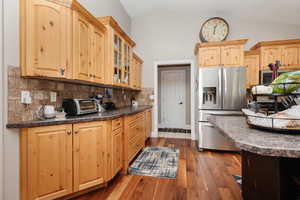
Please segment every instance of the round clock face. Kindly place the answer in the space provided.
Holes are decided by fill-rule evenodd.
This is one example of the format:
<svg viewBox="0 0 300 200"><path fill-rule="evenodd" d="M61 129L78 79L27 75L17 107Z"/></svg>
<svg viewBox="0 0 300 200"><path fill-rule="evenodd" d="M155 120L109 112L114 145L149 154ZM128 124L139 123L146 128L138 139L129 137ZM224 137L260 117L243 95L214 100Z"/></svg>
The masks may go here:
<svg viewBox="0 0 300 200"><path fill-rule="evenodd" d="M229 33L229 26L227 22L223 19L218 17L216 17L208 20L203 24L200 33L200 40L203 42L211 42L222 41L226 39Z"/></svg>

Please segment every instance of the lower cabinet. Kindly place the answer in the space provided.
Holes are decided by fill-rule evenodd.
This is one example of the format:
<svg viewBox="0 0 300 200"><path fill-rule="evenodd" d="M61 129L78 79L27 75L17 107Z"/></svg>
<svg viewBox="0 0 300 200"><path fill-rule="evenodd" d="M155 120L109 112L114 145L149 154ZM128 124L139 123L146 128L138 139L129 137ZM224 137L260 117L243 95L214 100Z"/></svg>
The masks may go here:
<svg viewBox="0 0 300 200"><path fill-rule="evenodd" d="M20 144L21 146L21 200L40 200L53 199L64 196L73 192L73 182L72 159L72 150L73 152L72 142L73 138L72 133L72 125L60 125L56 126L31 128L22 129Z"/></svg>
<svg viewBox="0 0 300 200"><path fill-rule="evenodd" d="M146 140L151 137L152 131L152 110L146 110L145 113L145 124L146 122L145 129L146 129L145 134L145 140Z"/></svg>
<svg viewBox="0 0 300 200"><path fill-rule="evenodd" d="M136 114L125 117L124 122L124 164L123 169L126 173L130 163L145 145L145 117L144 112Z"/></svg>
<svg viewBox="0 0 300 200"><path fill-rule="evenodd" d="M122 164L123 158L123 129L121 128L114 131L113 132L113 160L113 175L115 175L122 169L123 163Z"/></svg>
<svg viewBox="0 0 300 200"><path fill-rule="evenodd" d="M80 191L91 187L96 186L104 182L105 177L106 151L106 122L104 121L102 122L90 122L84 123L74 124L74 137L73 141L74 157L73 161L74 173L74 192Z"/></svg>
<svg viewBox="0 0 300 200"><path fill-rule="evenodd" d="M94 122L80 123L72 125L60 125L30 128L26 128L22 129L20 134L21 156L21 200L47 200L54 199L104 183L106 163L106 147L107 125L108 121L102 122Z"/></svg>

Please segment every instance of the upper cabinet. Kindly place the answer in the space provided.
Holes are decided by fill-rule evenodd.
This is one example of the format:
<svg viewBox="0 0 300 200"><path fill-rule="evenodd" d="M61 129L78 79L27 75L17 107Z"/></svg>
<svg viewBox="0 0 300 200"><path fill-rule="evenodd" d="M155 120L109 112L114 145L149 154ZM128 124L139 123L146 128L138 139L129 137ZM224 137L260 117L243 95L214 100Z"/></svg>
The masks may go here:
<svg viewBox="0 0 300 200"><path fill-rule="evenodd" d="M259 83L259 58L260 60L259 52L257 51L245 51L245 65L247 68L247 88L250 88L251 86L258 85Z"/></svg>
<svg viewBox="0 0 300 200"><path fill-rule="evenodd" d="M70 51L71 43L70 43L71 23L71 12L69 8L71 6L61 1L56 2L44 0L26 0L21 2L21 58L22 76L30 76L64 78L70 78L72 70Z"/></svg>
<svg viewBox="0 0 300 200"><path fill-rule="evenodd" d="M104 78L105 52L105 37L106 29L104 25L103 25L87 11L79 4L74 4L73 9L73 73L73 78L77 80L87 81L96 83L105 84Z"/></svg>
<svg viewBox="0 0 300 200"><path fill-rule="evenodd" d="M300 68L300 60L299 56L300 48L300 39L295 39L291 40L283 40L275 41L261 42L257 43L254 47L251 48L251 50L258 50L260 55L260 69L263 70L269 70L269 69L268 65L271 63L275 63L276 61L280 61L282 65L280 68L283 69L296 70Z"/></svg>
<svg viewBox="0 0 300 200"><path fill-rule="evenodd" d="M112 17L102 17L98 19L91 14L80 4L75 0L28 0L24 1L20 1L21 15L21 60L22 76L31 77L41 77L48 78L67 79L90 83L105 85L112 85L127 88L136 89L140 87L131 87L132 79L139 79L132 72L133 49L135 42L126 34Z"/></svg>
<svg viewBox="0 0 300 200"><path fill-rule="evenodd" d="M137 54L133 53L132 61L132 65L130 74L131 74L130 82L130 86L135 89L140 90L141 88L141 73L143 62L143 61Z"/></svg>
<svg viewBox="0 0 300 200"><path fill-rule="evenodd" d="M199 67L226 67L243 66L244 64L244 46L247 41L248 40L234 40L236 41L215 42L201 43L197 44L195 49L195 53L198 57L198 61Z"/></svg>
<svg viewBox="0 0 300 200"><path fill-rule="evenodd" d="M106 76L105 83L111 85L119 86L124 87L130 87L130 83L132 76L130 75L131 71L132 63L132 49L135 45L135 42L131 40L129 36L124 32L118 24L110 15L106 17L102 17L98 18L100 22L106 26L107 30L106 50L107 50L105 66L106 66Z"/></svg>

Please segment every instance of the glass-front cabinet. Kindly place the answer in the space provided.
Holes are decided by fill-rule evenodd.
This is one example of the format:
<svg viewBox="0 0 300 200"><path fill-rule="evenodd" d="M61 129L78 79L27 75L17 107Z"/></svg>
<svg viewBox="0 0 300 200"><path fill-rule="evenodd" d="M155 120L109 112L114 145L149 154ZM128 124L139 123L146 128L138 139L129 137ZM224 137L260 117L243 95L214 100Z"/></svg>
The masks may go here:
<svg viewBox="0 0 300 200"><path fill-rule="evenodd" d="M98 18L102 24L106 25L107 31L107 42L108 50L106 58L107 58L106 63L106 79L105 84L130 88L135 89L130 86L130 79L135 78L131 76L132 58L132 50L135 45L135 42L131 40L131 39L121 28L118 24L112 17L108 16L109 17L102 17Z"/></svg>

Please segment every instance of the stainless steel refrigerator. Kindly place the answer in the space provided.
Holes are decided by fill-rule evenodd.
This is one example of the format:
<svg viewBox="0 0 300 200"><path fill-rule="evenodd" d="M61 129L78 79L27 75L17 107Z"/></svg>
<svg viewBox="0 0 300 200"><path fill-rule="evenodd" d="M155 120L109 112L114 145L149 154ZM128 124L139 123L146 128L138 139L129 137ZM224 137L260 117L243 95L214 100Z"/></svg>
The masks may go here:
<svg viewBox="0 0 300 200"><path fill-rule="evenodd" d="M198 130L198 145L200 150L206 149L230 151L235 151L237 150L231 142L225 137L220 132L213 124L209 123L207 117L211 114L217 113L221 115L235 114L239 113L246 104L246 67L225 67L223 68L200 68L198 74L198 100L199 108L197 128Z"/></svg>

